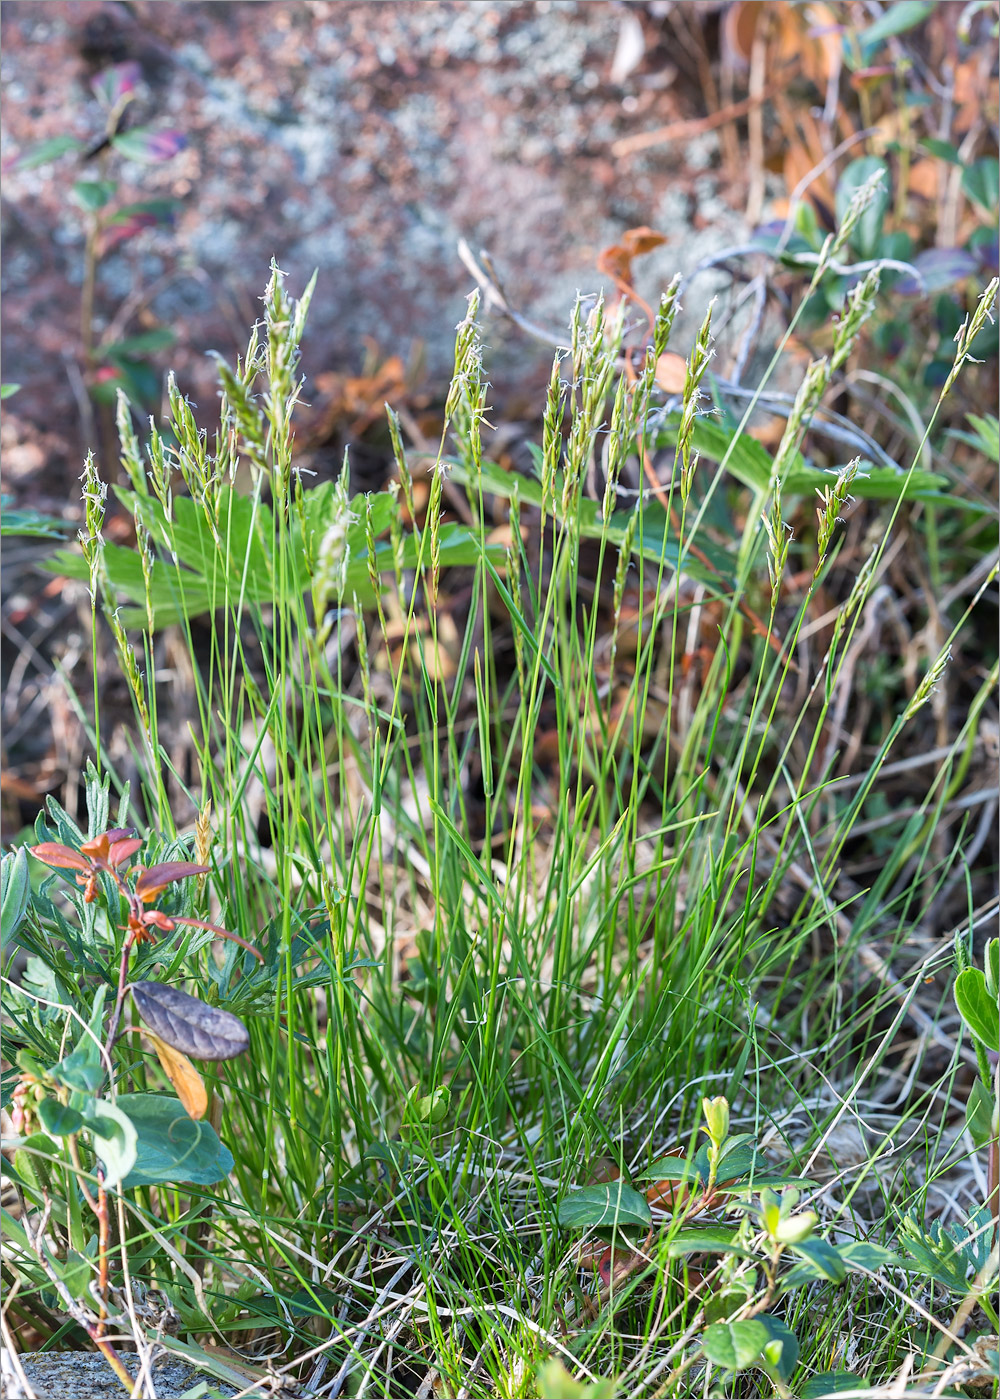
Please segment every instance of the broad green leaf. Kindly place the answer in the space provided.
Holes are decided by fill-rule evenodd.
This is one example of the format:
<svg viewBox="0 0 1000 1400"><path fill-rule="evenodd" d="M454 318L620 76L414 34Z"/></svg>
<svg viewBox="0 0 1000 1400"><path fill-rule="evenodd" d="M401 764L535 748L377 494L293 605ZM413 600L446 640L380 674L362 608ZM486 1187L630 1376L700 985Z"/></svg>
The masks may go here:
<svg viewBox="0 0 1000 1400"><path fill-rule="evenodd" d="M808 1239L796 1244L788 1246L792 1251L806 1261L816 1274L835 1283L842 1283L847 1273L846 1264L837 1249L825 1241L817 1239Z"/></svg>
<svg viewBox="0 0 1000 1400"><path fill-rule="evenodd" d="M150 354L169 347L176 341L176 333L168 327L160 327L128 338L100 345L95 352L96 358L114 360Z"/></svg>
<svg viewBox="0 0 1000 1400"><path fill-rule="evenodd" d="M827 1371L815 1375L803 1384L799 1392L801 1400L822 1400L826 1397L835 1395L840 1392L855 1390L866 1390L870 1388L869 1382L858 1374L845 1371Z"/></svg>
<svg viewBox="0 0 1000 1400"><path fill-rule="evenodd" d="M137 1157L137 1136L136 1127L119 1105L127 1096L119 1096L118 1105L106 1100L97 1101L86 1114L84 1126L92 1133L96 1153L104 1165L105 1183L109 1187L119 1185L132 1169Z"/></svg>
<svg viewBox="0 0 1000 1400"><path fill-rule="evenodd" d="M79 180L72 185L71 196L74 202L82 209L88 212L96 212L105 206L113 196L117 188L117 182L109 180Z"/></svg>
<svg viewBox="0 0 1000 1400"><path fill-rule="evenodd" d="M732 1254L744 1258L752 1258L756 1257L750 1250L737 1243L737 1235L732 1227L720 1226L708 1226L701 1228L682 1229L670 1238L668 1245L668 1253L671 1258L678 1258L694 1253Z"/></svg>
<svg viewBox="0 0 1000 1400"><path fill-rule="evenodd" d="M56 1098L46 1097L38 1106L38 1118L46 1132L56 1137L65 1136L78 1132L85 1122L81 1113L71 1107L61 1104Z"/></svg>
<svg viewBox="0 0 1000 1400"><path fill-rule="evenodd" d="M730 1371L741 1371L758 1364L764 1348L770 1339L770 1334L766 1325L758 1319L747 1319L742 1321L713 1323L705 1331L702 1341L703 1354L714 1364Z"/></svg>
<svg viewBox="0 0 1000 1400"><path fill-rule="evenodd" d="M787 1384L797 1364L800 1349L798 1339L784 1321L765 1313L758 1314L756 1320L763 1324L769 1333L770 1343L779 1343L780 1349L777 1360L772 1363L780 1378Z"/></svg>
<svg viewBox="0 0 1000 1400"><path fill-rule="evenodd" d="M962 161L958 150L952 143L935 138L926 137L919 140L919 148L942 160L954 165L960 165Z"/></svg>
<svg viewBox="0 0 1000 1400"><path fill-rule="evenodd" d="M838 226L842 224L852 199L858 190L877 173L882 172L884 176L882 183L854 228L851 243L861 258L872 258L877 254L885 214L891 200L891 181L886 163L878 157L866 156L851 161L841 175L835 193Z"/></svg>
<svg viewBox="0 0 1000 1400"><path fill-rule="evenodd" d="M233 1157L208 1122L192 1120L176 1098L149 1094L119 1095L118 1102L138 1133L138 1148L135 1164L123 1181L126 1189L141 1185L183 1182L210 1186L226 1178L233 1166Z"/></svg>
<svg viewBox="0 0 1000 1400"><path fill-rule="evenodd" d="M956 978L954 992L956 1004L963 1019L973 1035L987 1047L995 1052L1000 1051L1000 1009L996 997L991 996L988 990L984 973L977 968L965 968Z"/></svg>
<svg viewBox="0 0 1000 1400"><path fill-rule="evenodd" d="M644 1197L624 1182L619 1181L608 1184L591 1185L572 1192L563 1199L558 1208L558 1224L565 1228L587 1228L599 1226L650 1226L652 1219L650 1208Z"/></svg>
<svg viewBox="0 0 1000 1400"><path fill-rule="evenodd" d="M964 170L962 178L962 188L966 195L988 214L995 215L1000 201L1000 164L996 157L982 157Z"/></svg>
<svg viewBox="0 0 1000 1400"><path fill-rule="evenodd" d="M982 1149L992 1141L995 1133L994 1123L995 1106L992 1093L981 1079L976 1079L971 1088L966 1110L966 1122L975 1147Z"/></svg>

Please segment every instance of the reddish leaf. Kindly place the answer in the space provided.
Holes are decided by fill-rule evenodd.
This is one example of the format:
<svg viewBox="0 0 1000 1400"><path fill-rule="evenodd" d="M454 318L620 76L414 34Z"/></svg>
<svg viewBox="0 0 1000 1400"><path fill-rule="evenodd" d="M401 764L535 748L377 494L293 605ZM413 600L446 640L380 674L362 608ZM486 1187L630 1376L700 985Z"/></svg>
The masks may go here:
<svg viewBox="0 0 1000 1400"><path fill-rule="evenodd" d="M135 837L111 841L108 856L109 863L116 867L140 850L143 844L142 838Z"/></svg>
<svg viewBox="0 0 1000 1400"><path fill-rule="evenodd" d="M112 844L117 843L132 835L130 828L115 828L101 833L81 844L80 851L85 855L97 860L108 861Z"/></svg>
<svg viewBox="0 0 1000 1400"><path fill-rule="evenodd" d="M179 924L202 928L213 932L219 937L236 943L254 956L263 964L265 959L258 949L238 935L206 921L185 917L178 917L173 922Z"/></svg>
<svg viewBox="0 0 1000 1400"><path fill-rule="evenodd" d="M131 991L141 1018L160 1040L183 1054L206 1060L218 1061L231 1059L244 1052L249 1046L249 1036L245 1026L237 1017L218 1008L211 1007L199 999L171 986L154 982L141 981L132 984Z"/></svg>
<svg viewBox="0 0 1000 1400"><path fill-rule="evenodd" d="M49 866L87 871L91 870L91 861L78 851L59 843L47 842L28 848L30 853L37 859Z"/></svg>
<svg viewBox="0 0 1000 1400"><path fill-rule="evenodd" d="M161 894L170 884L197 874L209 873L210 867L204 865L187 862L167 862L142 870L136 882L135 889L137 895L147 904Z"/></svg>

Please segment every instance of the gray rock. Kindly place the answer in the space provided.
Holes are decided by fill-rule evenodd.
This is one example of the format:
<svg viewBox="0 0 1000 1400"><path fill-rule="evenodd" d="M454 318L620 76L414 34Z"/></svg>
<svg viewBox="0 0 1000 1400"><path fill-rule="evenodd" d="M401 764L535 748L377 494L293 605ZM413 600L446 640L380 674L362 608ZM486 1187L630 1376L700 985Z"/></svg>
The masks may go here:
<svg viewBox="0 0 1000 1400"><path fill-rule="evenodd" d="M30 1388L25 1388L8 1350L4 1348L2 1358L2 1400L60 1400L122 1400L125 1388L103 1357L98 1353L76 1351L23 1353L17 1360ZM209 1387L203 1394L231 1396L236 1393L232 1388L213 1380L184 1362L171 1358L165 1358L153 1365L153 1389L143 1390L142 1400L180 1400L202 1385ZM136 1354L123 1354L122 1359L130 1374L138 1376L139 1362Z"/></svg>

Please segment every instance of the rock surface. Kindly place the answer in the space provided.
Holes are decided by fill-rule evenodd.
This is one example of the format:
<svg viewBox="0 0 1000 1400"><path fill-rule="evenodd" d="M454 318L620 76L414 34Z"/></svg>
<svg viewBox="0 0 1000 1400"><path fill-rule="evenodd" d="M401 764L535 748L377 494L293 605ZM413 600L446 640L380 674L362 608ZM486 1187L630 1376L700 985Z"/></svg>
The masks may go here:
<svg viewBox="0 0 1000 1400"><path fill-rule="evenodd" d="M455 253L459 237L489 249L513 302L533 320L562 333L577 290L597 290L596 255L629 227L648 224L667 234L667 245L636 264L640 292L653 299L675 271L744 236L738 172L719 173L717 134L616 158L616 139L705 112L695 65L664 5L501 0L371 3L360 0L169 5L15 0L3 6L4 234L4 378L21 383L8 444L32 471L79 473L82 388L77 370L84 230L68 192L74 179L95 179L95 161L82 170L75 154L29 171L16 167L17 156L41 141L68 132L88 141L100 135L102 117L88 86L93 75L114 63L137 62L143 70L135 120L184 131L189 146L163 165L120 165L123 196L180 200L174 228L144 232L110 251L99 270L96 307L100 331L131 301L125 334L171 327L179 341L153 358L160 375L171 364L207 422L215 401L215 381L207 347L231 356L243 349L273 254L298 292L316 267L320 275L306 346L306 372L358 373L367 352L425 362L427 381L438 386L449 369L454 333L473 281ZM495 394L509 413L534 411L551 352L500 322L489 326ZM694 312L712 289L700 286Z"/></svg>
<svg viewBox="0 0 1000 1400"><path fill-rule="evenodd" d="M120 1400L124 1392L121 1382L100 1354L81 1351L24 1353L17 1359L31 1390L26 1390L5 1348L3 1358L3 1400L24 1400L33 1393L40 1400ZM232 1397L236 1391L211 1379L183 1362L170 1358L153 1365L154 1390L143 1391L142 1400L179 1400L195 1386L207 1382L214 1393ZM124 1354L122 1359L133 1378L138 1376L138 1358L133 1354Z"/></svg>

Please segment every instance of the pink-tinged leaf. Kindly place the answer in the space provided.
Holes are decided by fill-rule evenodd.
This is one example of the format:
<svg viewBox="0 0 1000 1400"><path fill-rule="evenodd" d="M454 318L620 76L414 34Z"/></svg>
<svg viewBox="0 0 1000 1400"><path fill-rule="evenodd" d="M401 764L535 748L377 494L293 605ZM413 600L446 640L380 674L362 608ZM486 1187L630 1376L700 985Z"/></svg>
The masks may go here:
<svg viewBox="0 0 1000 1400"><path fill-rule="evenodd" d="M254 956L263 964L265 960L264 956L254 947L239 935L208 922L194 918L184 917L177 917L175 923L200 928L213 932L219 937L236 943Z"/></svg>
<svg viewBox="0 0 1000 1400"><path fill-rule="evenodd" d="M108 859L111 865L116 867L136 853L144 844L141 837L132 837L112 841L109 847Z"/></svg>
<svg viewBox="0 0 1000 1400"><path fill-rule="evenodd" d="M91 870L91 861L79 852L59 843L46 842L34 847L29 847L29 853L41 862L54 867L74 869L86 871Z"/></svg>
<svg viewBox="0 0 1000 1400"><path fill-rule="evenodd" d="M147 229L156 226L157 221L155 217L147 214L134 216L125 223L105 228L101 243L101 252L102 256L118 245L136 236Z"/></svg>
<svg viewBox="0 0 1000 1400"><path fill-rule="evenodd" d="M153 163L169 160L179 153L187 144L187 138L182 132L175 130L164 130L156 131L147 127L139 127L119 134L112 138L112 144L125 158L141 162Z"/></svg>
<svg viewBox="0 0 1000 1400"><path fill-rule="evenodd" d="M129 826L124 828L113 828L104 833L110 843L115 843L123 839L134 835L134 830Z"/></svg>
<svg viewBox="0 0 1000 1400"><path fill-rule="evenodd" d="M136 62L132 61L115 65L97 74L91 81L91 88L101 105L107 110L113 109L123 97L134 91L142 77L141 66Z"/></svg>
<svg viewBox="0 0 1000 1400"><path fill-rule="evenodd" d="M133 999L143 1021L160 1040L185 1055L204 1060L219 1061L232 1059L249 1048L249 1036L246 1028L236 1016L208 1004L174 987L154 982L140 981L131 985Z"/></svg>

